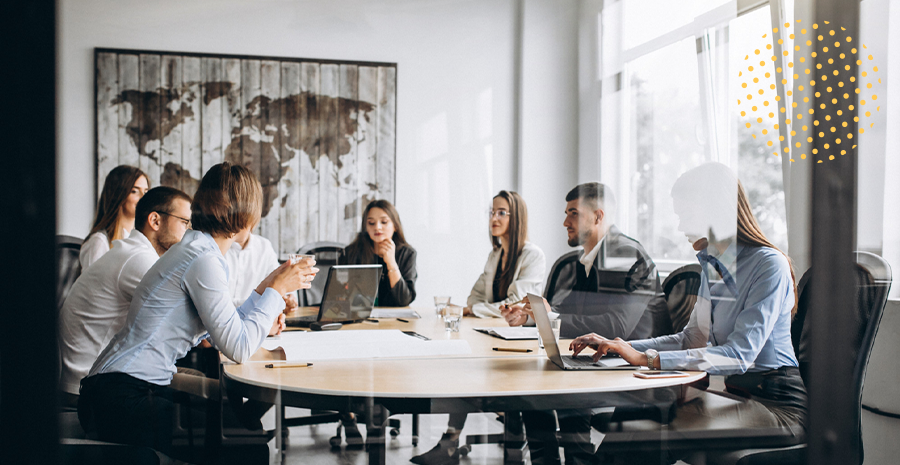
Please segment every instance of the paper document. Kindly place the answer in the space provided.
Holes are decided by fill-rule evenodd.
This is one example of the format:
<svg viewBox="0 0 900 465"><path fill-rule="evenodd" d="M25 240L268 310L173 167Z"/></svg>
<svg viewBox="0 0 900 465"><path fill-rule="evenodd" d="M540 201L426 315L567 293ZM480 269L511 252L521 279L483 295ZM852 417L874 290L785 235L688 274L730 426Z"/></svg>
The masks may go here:
<svg viewBox="0 0 900 465"><path fill-rule="evenodd" d="M370 318L397 318L418 319L422 317L414 310L402 308L375 308L371 313Z"/></svg>
<svg viewBox="0 0 900 465"><path fill-rule="evenodd" d="M428 341L407 335L398 330L343 330L339 331L283 333L276 338L267 338L261 347L268 350L274 350L280 347L285 351L287 361L342 360L357 360L379 358L394 358L443 355L460 355L472 353L466 340L456 340Z"/></svg>
<svg viewBox="0 0 900 465"><path fill-rule="evenodd" d="M537 340L538 336L537 327L497 327L495 328L475 328L476 331L506 340Z"/></svg>

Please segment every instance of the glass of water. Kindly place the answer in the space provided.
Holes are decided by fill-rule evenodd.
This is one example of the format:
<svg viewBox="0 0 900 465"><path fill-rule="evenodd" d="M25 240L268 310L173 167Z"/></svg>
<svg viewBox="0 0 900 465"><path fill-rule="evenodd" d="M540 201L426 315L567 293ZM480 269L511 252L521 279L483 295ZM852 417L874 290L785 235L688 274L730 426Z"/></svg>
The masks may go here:
<svg viewBox="0 0 900 465"><path fill-rule="evenodd" d="M301 260L308 259L315 260L315 255L309 254L288 254L288 259L291 265L298 264Z"/></svg>
<svg viewBox="0 0 900 465"><path fill-rule="evenodd" d="M443 310L443 317L445 330L449 332L459 332L463 311L463 307L455 305L446 305Z"/></svg>
<svg viewBox="0 0 900 465"><path fill-rule="evenodd" d="M435 312L438 317L442 316L444 308L449 305L451 297L449 296L434 296Z"/></svg>
<svg viewBox="0 0 900 465"><path fill-rule="evenodd" d="M550 320L550 325L554 335L555 339L554 343L558 343L560 335L561 321L558 317ZM544 343L540 335L540 332L538 332L538 340L540 349L544 349Z"/></svg>

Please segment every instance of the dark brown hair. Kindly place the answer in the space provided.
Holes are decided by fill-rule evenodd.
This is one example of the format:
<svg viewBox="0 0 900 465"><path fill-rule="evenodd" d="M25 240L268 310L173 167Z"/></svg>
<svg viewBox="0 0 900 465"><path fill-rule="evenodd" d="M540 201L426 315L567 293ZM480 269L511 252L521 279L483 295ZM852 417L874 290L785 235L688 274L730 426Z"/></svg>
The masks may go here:
<svg viewBox="0 0 900 465"><path fill-rule="evenodd" d="M507 231L509 255L504 258L506 266L499 278L499 295L506 295L513 278L516 266L527 239L527 226L528 222L526 205L522 197L517 192L501 190L494 198L503 198L509 205L509 222ZM501 247L501 243L498 237L490 236L492 245L495 250Z"/></svg>
<svg viewBox="0 0 900 465"><path fill-rule="evenodd" d="M149 179L145 173L136 167L121 164L109 172L105 179L103 188L97 208L95 219L89 236L102 230L106 235L110 245L114 239L120 239L119 235L122 229L119 223L119 214L123 205L140 177L146 178L149 186Z"/></svg>
<svg viewBox="0 0 900 465"><path fill-rule="evenodd" d="M191 220L193 229L215 235L231 236L245 228L254 226L260 221L262 206L262 188L256 176L246 167L225 162L213 166L203 177L191 205Z"/></svg>
<svg viewBox="0 0 900 465"><path fill-rule="evenodd" d="M163 186L158 186L148 191L137 204L135 219L135 228L141 231L146 224L149 214L153 212L168 214L173 213L173 204L175 200L180 199L192 203L191 197L182 191L171 187Z"/></svg>
<svg viewBox="0 0 900 465"><path fill-rule="evenodd" d="M362 215L360 231L354 241L346 247L345 253L350 263L354 263L365 264L374 263L374 243L366 231L366 225L369 212L374 208L382 209L388 216L392 222L394 227L394 232L392 239L397 249L402 245L407 245L399 215L395 207L387 200L381 199L370 202L366 207Z"/></svg>
<svg viewBox="0 0 900 465"><path fill-rule="evenodd" d="M593 208L603 210L605 216L611 218L615 218L616 206L616 201L611 189L599 182L587 182L579 185L570 190L567 194L565 200L569 202L577 199L583 202L590 202Z"/></svg>

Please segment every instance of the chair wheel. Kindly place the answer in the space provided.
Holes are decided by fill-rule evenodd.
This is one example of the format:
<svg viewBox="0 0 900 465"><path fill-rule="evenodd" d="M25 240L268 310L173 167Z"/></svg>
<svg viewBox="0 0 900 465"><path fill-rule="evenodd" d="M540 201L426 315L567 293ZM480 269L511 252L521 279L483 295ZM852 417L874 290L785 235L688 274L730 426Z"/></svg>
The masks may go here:
<svg viewBox="0 0 900 465"><path fill-rule="evenodd" d="M464 457L468 455L469 452L471 452L471 445L467 444L462 446L459 449L460 455Z"/></svg>
<svg viewBox="0 0 900 465"><path fill-rule="evenodd" d="M329 443L332 448L340 448L340 447L342 443L342 438L339 436L334 436L329 439Z"/></svg>
<svg viewBox="0 0 900 465"><path fill-rule="evenodd" d="M418 446L419 439L418 436L413 436L412 439L412 444L414 447Z"/></svg>
<svg viewBox="0 0 900 465"><path fill-rule="evenodd" d="M389 432L391 437L396 438L399 434L399 429L395 428L390 428Z"/></svg>

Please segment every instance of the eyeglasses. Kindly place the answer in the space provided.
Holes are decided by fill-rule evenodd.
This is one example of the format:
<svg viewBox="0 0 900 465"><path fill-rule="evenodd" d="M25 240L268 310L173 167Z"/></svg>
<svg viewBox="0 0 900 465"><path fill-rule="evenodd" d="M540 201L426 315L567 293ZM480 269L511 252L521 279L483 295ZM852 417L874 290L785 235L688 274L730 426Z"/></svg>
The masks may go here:
<svg viewBox="0 0 900 465"><path fill-rule="evenodd" d="M499 217L497 218L503 219L508 217L511 215L509 211L505 210L497 210L489 209L487 212L489 216L489 218L493 218L495 215Z"/></svg>
<svg viewBox="0 0 900 465"><path fill-rule="evenodd" d="M156 211L156 213L163 215L169 216L177 219L183 222L188 229L191 229L191 221L188 219L183 218L169 213L164 212Z"/></svg>

